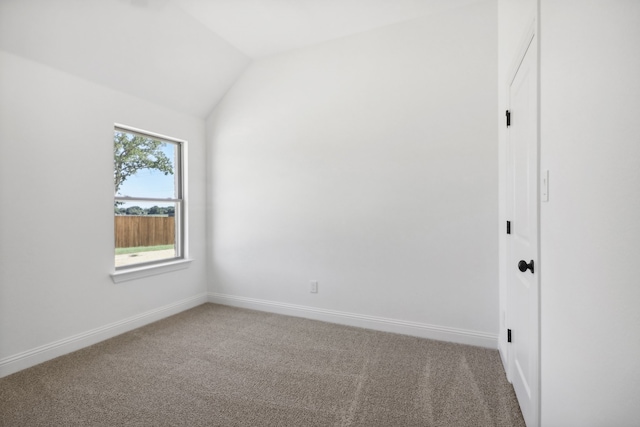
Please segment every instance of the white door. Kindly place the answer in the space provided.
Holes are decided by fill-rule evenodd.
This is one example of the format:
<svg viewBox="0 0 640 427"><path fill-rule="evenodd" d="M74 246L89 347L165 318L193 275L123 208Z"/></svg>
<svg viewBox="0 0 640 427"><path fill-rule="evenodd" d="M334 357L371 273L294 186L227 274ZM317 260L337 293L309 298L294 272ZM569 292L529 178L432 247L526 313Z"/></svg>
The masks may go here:
<svg viewBox="0 0 640 427"><path fill-rule="evenodd" d="M507 237L507 327L511 332L511 341L508 345L509 377L514 387L527 427L539 426L539 324L538 207L538 147L537 54L536 39L533 35L508 89L510 121L507 131L508 162L507 185L507 213L510 224L510 233Z"/></svg>

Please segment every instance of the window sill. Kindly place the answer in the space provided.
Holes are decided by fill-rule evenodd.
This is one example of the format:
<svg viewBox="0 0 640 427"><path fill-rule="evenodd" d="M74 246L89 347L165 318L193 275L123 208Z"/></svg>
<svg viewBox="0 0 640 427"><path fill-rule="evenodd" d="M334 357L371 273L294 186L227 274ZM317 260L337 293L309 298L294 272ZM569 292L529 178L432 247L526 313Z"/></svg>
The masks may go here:
<svg viewBox="0 0 640 427"><path fill-rule="evenodd" d="M151 276L188 268L193 259L179 259L177 260L173 260L165 263L129 268L125 270L116 271L110 275L114 283L120 283L126 281L134 280Z"/></svg>

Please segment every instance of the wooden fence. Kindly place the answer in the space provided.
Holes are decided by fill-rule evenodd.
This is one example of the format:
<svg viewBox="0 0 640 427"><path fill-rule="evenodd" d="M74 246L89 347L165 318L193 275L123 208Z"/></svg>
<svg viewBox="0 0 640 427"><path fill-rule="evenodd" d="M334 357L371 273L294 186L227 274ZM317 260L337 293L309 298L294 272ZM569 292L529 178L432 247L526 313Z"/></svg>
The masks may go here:
<svg viewBox="0 0 640 427"><path fill-rule="evenodd" d="M119 248L162 245L175 244L175 217L149 216L115 216L115 247Z"/></svg>

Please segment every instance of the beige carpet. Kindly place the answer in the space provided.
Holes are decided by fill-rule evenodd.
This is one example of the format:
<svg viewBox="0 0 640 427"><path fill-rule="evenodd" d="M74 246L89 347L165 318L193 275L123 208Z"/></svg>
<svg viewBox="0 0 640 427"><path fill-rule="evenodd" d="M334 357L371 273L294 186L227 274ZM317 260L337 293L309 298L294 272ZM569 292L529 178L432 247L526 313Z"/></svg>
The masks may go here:
<svg viewBox="0 0 640 427"><path fill-rule="evenodd" d="M524 426L512 388L506 380L497 351L336 325L303 319L209 304L205 304L177 315L74 353L0 379L0 426L28 426L399 426Z"/></svg>

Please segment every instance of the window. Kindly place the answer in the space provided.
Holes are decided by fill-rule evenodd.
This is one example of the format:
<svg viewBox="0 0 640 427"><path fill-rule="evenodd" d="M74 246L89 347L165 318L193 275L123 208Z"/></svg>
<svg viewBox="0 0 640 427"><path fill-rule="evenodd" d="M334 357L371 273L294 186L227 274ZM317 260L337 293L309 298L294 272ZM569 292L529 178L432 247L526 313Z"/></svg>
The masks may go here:
<svg viewBox="0 0 640 427"><path fill-rule="evenodd" d="M116 125L114 131L114 180L115 264L116 272L138 267L150 267L184 259L185 255L184 193L183 166L184 141L127 127Z"/></svg>

